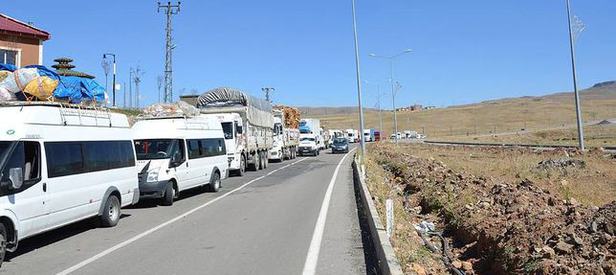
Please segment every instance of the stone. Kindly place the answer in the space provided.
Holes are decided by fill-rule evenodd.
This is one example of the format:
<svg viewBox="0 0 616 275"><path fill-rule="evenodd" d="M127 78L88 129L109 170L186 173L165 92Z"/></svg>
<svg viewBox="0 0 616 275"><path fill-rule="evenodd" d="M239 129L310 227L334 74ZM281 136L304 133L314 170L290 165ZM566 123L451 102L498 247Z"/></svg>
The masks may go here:
<svg viewBox="0 0 616 275"><path fill-rule="evenodd" d="M555 250L548 246L545 246L542 248L543 254L542 256L545 258L551 259L554 258L555 254Z"/></svg>
<svg viewBox="0 0 616 275"><path fill-rule="evenodd" d="M458 269L462 268L462 262L458 261L459 260L454 260L452 263L453 266Z"/></svg>
<svg viewBox="0 0 616 275"><path fill-rule="evenodd" d="M574 244L579 245L583 245L583 239L576 235L577 234L573 234L572 233L571 238Z"/></svg>
<svg viewBox="0 0 616 275"><path fill-rule="evenodd" d="M568 254L572 252L572 245L566 243L562 241L560 241L555 245L554 250L560 254Z"/></svg>
<svg viewBox="0 0 616 275"><path fill-rule="evenodd" d="M569 204L573 206L575 206L579 205L579 202L574 198L570 198L569 200Z"/></svg>
<svg viewBox="0 0 616 275"><path fill-rule="evenodd" d="M411 266L411 270L415 272L418 275L426 275L427 273L425 269L425 268L420 265L416 263L412 263Z"/></svg>
<svg viewBox="0 0 616 275"><path fill-rule="evenodd" d="M473 270L473 265L472 263L468 261L464 261L463 263L462 261L462 269L465 271L469 272Z"/></svg>

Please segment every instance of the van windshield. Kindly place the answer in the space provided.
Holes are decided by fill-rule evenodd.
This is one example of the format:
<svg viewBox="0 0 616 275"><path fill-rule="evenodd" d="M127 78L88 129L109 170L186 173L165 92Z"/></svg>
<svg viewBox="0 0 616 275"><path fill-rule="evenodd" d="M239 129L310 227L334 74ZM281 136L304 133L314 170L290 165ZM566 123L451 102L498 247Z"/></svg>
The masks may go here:
<svg viewBox="0 0 616 275"><path fill-rule="evenodd" d="M315 140L315 138L307 137L303 137L305 138L301 138L300 141L310 141L314 142Z"/></svg>
<svg viewBox="0 0 616 275"><path fill-rule="evenodd" d="M170 158L174 149L177 147L177 142L173 142L176 140L168 139L157 139L155 140L135 140L135 148L138 160L166 159Z"/></svg>
<svg viewBox="0 0 616 275"><path fill-rule="evenodd" d="M222 123L221 123L223 130L225 139L233 139L233 123L231 122L224 122Z"/></svg>

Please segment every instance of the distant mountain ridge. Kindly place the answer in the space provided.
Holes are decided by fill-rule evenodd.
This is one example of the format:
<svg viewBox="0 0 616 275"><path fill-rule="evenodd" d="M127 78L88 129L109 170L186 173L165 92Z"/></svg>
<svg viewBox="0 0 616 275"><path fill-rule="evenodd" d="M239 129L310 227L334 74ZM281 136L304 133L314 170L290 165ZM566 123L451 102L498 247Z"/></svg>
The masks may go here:
<svg viewBox="0 0 616 275"><path fill-rule="evenodd" d="M352 106L330 107L314 107L300 106L296 107L300 110L302 116L319 115L334 115L339 114L358 113L358 106ZM377 109L371 108L364 108L364 110L369 111L377 111Z"/></svg>
<svg viewBox="0 0 616 275"><path fill-rule="evenodd" d="M606 81L595 84L589 88L580 91L583 99L589 98L596 99L616 99L616 80L611 81ZM333 115L342 114L357 113L358 111L356 106L326 107L312 107L303 106L297 107L303 116ZM504 98L487 100L474 103L449 106L446 108L452 108L482 104L491 104L509 100L524 99L530 99L534 98L541 99L558 99L564 97L571 96L572 92L560 92L539 96L524 96L513 98ZM378 109L372 108L365 108L364 111L378 111Z"/></svg>

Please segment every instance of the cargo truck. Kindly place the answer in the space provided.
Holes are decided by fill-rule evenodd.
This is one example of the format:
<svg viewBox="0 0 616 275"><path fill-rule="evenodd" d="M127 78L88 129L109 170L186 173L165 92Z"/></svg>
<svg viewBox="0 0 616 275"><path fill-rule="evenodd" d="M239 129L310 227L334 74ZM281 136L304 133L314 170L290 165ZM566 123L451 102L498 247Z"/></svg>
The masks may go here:
<svg viewBox="0 0 616 275"><path fill-rule="evenodd" d="M290 116L288 112L289 108L284 108L282 109L274 109L272 112L274 119L274 128L273 139L274 139L272 148L269 150L268 159L274 161L283 161L286 159L292 159L296 158L299 144L299 140L300 132L296 125L291 125L286 118Z"/></svg>
<svg viewBox="0 0 616 275"><path fill-rule="evenodd" d="M267 168L269 150L273 148L274 124L274 118L272 114L272 107L269 102L249 95L239 90L228 88L217 88L200 95L197 99L197 106L202 116L213 117L221 123L225 137L225 143L230 171L237 175L242 176L247 169L254 171Z"/></svg>
<svg viewBox="0 0 616 275"><path fill-rule="evenodd" d="M315 141L318 148L320 150L325 148L324 138L322 134L322 129L320 125L320 121L321 120L317 119L305 118L307 119L301 119L300 122L299 129L301 134L313 134L314 136Z"/></svg>

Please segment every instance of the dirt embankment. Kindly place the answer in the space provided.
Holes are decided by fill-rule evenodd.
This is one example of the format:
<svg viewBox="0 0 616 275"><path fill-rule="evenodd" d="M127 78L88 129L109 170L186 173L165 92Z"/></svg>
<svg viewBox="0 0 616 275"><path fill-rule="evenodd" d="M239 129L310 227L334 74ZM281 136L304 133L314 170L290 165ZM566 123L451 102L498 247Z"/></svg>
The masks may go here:
<svg viewBox="0 0 616 275"><path fill-rule="evenodd" d="M540 188L532 180L500 181L453 170L441 162L417 157L388 145L374 145L369 158L389 174L389 186L395 195L402 199L407 214L434 221L444 232L453 249L452 253L460 262L473 265L469 273L488 274L516 274L523 273L546 274L616 274L616 201L597 207L580 205L575 199L565 200L559 195Z"/></svg>

